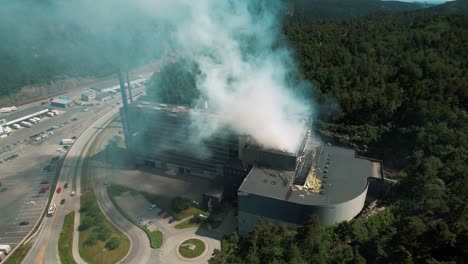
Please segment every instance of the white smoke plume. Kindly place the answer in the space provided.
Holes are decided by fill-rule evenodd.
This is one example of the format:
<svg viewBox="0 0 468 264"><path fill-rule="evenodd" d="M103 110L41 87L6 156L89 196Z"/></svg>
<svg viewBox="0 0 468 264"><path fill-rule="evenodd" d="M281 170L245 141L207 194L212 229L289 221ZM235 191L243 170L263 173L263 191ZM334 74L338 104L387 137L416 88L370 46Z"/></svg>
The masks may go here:
<svg viewBox="0 0 468 264"><path fill-rule="evenodd" d="M304 127L297 116L307 116L310 108L294 95L295 85L289 80L296 69L290 51L280 42L280 16L282 11L279 1L224 1L212 0L190 1L181 0L168 2L164 7L169 9L178 8L181 15L174 17L164 16L174 30L172 36L176 43L185 53L185 58L196 63L202 73L197 82L197 87L208 100L210 109L218 113L220 118L210 124L204 136L208 136L213 132L228 127L236 132L249 135L259 144L265 147L279 149L293 152L300 142ZM199 116L194 116L194 121L199 121Z"/></svg>
<svg viewBox="0 0 468 264"><path fill-rule="evenodd" d="M5 0L0 11L0 31L4 36L13 35L17 38L14 44L7 37L0 49L0 54L14 54L16 63L27 65L38 64L50 57L55 60L58 68L87 68L86 60L78 64L74 63L80 58L90 58L111 72L121 65L133 65L150 60L168 50L197 65L202 73L196 81L203 99L208 98L210 109L219 113L222 118L208 125L209 129L202 129L204 138L226 126L239 133L247 134L266 147L293 151L300 140L303 125L295 119L299 115L310 115L309 107L295 96L297 83L292 81L296 69L291 52L282 40L281 30L284 11L281 0L111 0L27 1ZM16 23L19 21L30 21L27 23Z"/></svg>

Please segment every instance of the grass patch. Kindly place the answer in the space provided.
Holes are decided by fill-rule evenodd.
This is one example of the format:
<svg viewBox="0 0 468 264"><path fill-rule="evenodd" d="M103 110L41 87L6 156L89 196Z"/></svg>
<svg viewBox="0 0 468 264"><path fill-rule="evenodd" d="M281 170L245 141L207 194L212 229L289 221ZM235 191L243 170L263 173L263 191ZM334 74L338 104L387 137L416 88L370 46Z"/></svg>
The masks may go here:
<svg viewBox="0 0 468 264"><path fill-rule="evenodd" d="M5 264L18 264L22 263L27 254L32 247L34 245L30 242L26 244L23 244L16 249L13 255L9 257Z"/></svg>
<svg viewBox="0 0 468 264"><path fill-rule="evenodd" d="M103 138L104 133L100 133L93 142L88 152L87 158L83 161L83 174L81 180L81 189L83 194L80 198L81 207L80 214L79 252L82 258L88 263L116 263L127 255L130 245L130 240L108 220L98 206L93 190L92 170L89 164L90 158L95 152L95 147L99 141Z"/></svg>
<svg viewBox="0 0 468 264"><path fill-rule="evenodd" d="M152 248L159 248L162 246L163 240L163 233L160 231L159 230L151 232L148 229L147 234L149 234L151 245Z"/></svg>
<svg viewBox="0 0 468 264"><path fill-rule="evenodd" d="M183 257L188 258L194 258L200 256L205 250L205 243L202 241L198 239L188 239L183 242L179 247L179 252ZM188 246L189 244L194 245L194 248L192 249Z"/></svg>
<svg viewBox="0 0 468 264"><path fill-rule="evenodd" d="M198 227L202 224L198 221L197 221L193 218L186 220L176 225L175 224L175 229L182 229L196 227Z"/></svg>
<svg viewBox="0 0 468 264"><path fill-rule="evenodd" d="M74 222L75 212L71 212L65 216L63 228L60 234L58 245L58 249L60 258L61 259L61 263L67 264L72 263L76 263L73 258L72 250L73 240Z"/></svg>
<svg viewBox="0 0 468 264"><path fill-rule="evenodd" d="M116 185L111 185L107 187L107 189L108 193L112 202L114 206L124 217L135 225L139 227L147 234L148 238L150 241L150 246L153 248L159 248L162 246L163 240L163 234L160 230L151 232L149 229L144 226L140 225L136 222L136 220L131 217L125 212L123 211L116 201L115 198L116 197L127 191L133 192L137 192L135 190L128 188L124 186Z"/></svg>

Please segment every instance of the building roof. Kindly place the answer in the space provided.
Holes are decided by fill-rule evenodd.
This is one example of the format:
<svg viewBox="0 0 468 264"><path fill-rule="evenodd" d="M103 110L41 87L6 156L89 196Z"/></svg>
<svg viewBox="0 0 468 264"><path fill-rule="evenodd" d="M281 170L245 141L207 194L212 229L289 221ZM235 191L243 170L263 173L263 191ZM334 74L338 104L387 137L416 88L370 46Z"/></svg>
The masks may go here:
<svg viewBox="0 0 468 264"><path fill-rule="evenodd" d="M315 192L311 189L304 186L294 185L295 171L286 171L274 170L256 166L250 171L239 189L240 195L244 193L260 195L280 200L284 200L300 204L317 205L333 205L348 201L356 197L366 189L369 177L382 178L381 162L357 157L354 150L334 146L322 145L317 147L317 151L313 161L314 172L313 175L321 183L320 192Z"/></svg>
<svg viewBox="0 0 468 264"><path fill-rule="evenodd" d="M51 103L66 104L64 105L69 104L74 102L71 100L56 98L54 98L51 102Z"/></svg>

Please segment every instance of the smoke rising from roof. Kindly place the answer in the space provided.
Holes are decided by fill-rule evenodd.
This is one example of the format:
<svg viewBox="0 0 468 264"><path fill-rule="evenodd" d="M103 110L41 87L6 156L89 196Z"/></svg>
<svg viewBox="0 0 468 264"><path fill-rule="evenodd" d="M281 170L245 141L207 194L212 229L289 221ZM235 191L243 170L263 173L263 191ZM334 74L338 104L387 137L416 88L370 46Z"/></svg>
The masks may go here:
<svg viewBox="0 0 468 264"><path fill-rule="evenodd" d="M178 47L183 51L184 59L196 63L201 73L197 78L197 86L204 100L208 100L210 109L218 113L221 118L211 122L208 129L202 130L202 137L207 137L219 130L228 127L235 132L250 135L259 145L293 152L299 144L304 128L298 117L308 115L311 109L293 94L296 83L291 80L296 70L290 50L281 42L280 17L282 13L280 2L270 1L221 1L213 0L191 1L178 0L165 3L166 13L162 8L163 18L173 30L172 37ZM198 115L194 115L192 120L206 127L206 121ZM178 10L178 15L173 16L169 10Z"/></svg>
<svg viewBox="0 0 468 264"><path fill-rule="evenodd" d="M56 73L70 75L107 74L121 67L130 67L147 62L163 54L174 52L183 60L196 65L200 72L195 79L201 100L207 99L211 110L220 113L223 118L208 125L209 129L201 129L201 137L208 137L218 130L228 127L236 132L249 135L260 144L269 147L292 151L298 143L303 129L302 124L296 120L298 115L308 115L311 109L295 95L299 84L294 79L296 69L291 52L282 40L281 29L281 19L284 12L281 1L267 0L136 0L132 1L114 0L79 0L55 1L5 0L0 13L0 31L3 36L15 36L15 38L6 38L0 50L0 64L10 65L26 77L18 79L29 79L27 68L46 69L42 74L48 78ZM194 115L195 126L200 120Z"/></svg>

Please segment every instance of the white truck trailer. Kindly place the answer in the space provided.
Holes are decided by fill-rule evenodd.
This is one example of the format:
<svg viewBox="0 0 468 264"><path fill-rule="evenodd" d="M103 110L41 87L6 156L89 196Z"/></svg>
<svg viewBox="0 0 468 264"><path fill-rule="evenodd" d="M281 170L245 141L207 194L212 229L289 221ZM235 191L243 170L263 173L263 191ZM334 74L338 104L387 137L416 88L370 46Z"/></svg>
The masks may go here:
<svg viewBox="0 0 468 264"><path fill-rule="evenodd" d="M6 255L8 255L11 251L11 246L7 244L1 244L0 247L0 252L2 252Z"/></svg>
<svg viewBox="0 0 468 264"><path fill-rule="evenodd" d="M62 145L72 145L74 142L74 140L72 139L62 139L60 143Z"/></svg>
<svg viewBox="0 0 468 264"><path fill-rule="evenodd" d="M32 127L32 124L28 122L24 121L21 121L20 124L21 126L26 127Z"/></svg>

